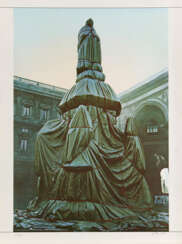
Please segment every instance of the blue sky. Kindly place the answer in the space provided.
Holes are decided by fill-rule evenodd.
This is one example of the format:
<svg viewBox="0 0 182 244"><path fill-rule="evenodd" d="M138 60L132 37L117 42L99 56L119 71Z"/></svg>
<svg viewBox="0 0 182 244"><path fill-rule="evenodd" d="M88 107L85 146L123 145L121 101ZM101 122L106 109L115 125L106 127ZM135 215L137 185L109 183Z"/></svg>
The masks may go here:
<svg viewBox="0 0 182 244"><path fill-rule="evenodd" d="M130 9L126 8L100 9L89 8L85 9L69 8L16 8L14 11L14 74L16 75L65 88L71 88L76 79L77 51L77 37L79 29L83 26L86 20L91 17L94 21L94 26L101 40L103 70L106 76L106 82L112 86L117 94L144 80L168 66L168 9L164 8L134 8Z"/></svg>

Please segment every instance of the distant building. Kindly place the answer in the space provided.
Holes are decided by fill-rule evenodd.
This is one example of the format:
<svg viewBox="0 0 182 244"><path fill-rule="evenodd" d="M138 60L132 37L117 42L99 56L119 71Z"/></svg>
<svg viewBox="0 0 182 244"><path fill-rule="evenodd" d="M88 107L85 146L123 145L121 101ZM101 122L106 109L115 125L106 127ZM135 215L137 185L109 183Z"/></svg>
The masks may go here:
<svg viewBox="0 0 182 244"><path fill-rule="evenodd" d="M149 184L151 190L154 195L161 194L161 186L160 171L164 168L168 168L168 70L166 69L151 77L147 80L138 84L130 89L119 94L120 99L122 106L122 110L121 115L119 119L119 124L124 132L125 121L128 117L133 116L136 120L136 124L138 133L141 139L144 149L146 160L146 177ZM156 162L159 154L160 162ZM155 153L157 156L156 158Z"/></svg>
<svg viewBox="0 0 182 244"><path fill-rule="evenodd" d="M14 208L24 209L28 201L32 199L32 198L35 193L35 186L34 163L34 146L36 134L47 120L54 119L59 117L57 106L60 102L63 96L67 90L53 86L15 76L14 77Z"/></svg>

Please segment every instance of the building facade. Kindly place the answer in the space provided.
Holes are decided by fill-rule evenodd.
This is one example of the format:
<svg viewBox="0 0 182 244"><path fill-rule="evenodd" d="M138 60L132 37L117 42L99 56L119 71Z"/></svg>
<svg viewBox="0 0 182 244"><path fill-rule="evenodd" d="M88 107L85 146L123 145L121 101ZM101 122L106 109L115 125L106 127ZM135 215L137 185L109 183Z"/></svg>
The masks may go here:
<svg viewBox="0 0 182 244"><path fill-rule="evenodd" d="M151 191L153 195L157 195L162 194L161 181L161 176L160 176L162 168L168 168L168 70L166 69L151 77L147 80L138 84L130 89L119 94L120 99L122 106L122 111L118 122L124 132L125 123L128 117L134 117L136 122L137 131L143 145L146 161L146 178L149 184Z"/></svg>
<svg viewBox="0 0 182 244"><path fill-rule="evenodd" d="M35 189L34 158L34 146L36 135L37 133L47 120L58 118L60 116L57 107L61 100L63 96L67 90L53 86L23 78L14 75L14 208L22 209L26 207L28 201L32 199L35 193Z"/></svg>

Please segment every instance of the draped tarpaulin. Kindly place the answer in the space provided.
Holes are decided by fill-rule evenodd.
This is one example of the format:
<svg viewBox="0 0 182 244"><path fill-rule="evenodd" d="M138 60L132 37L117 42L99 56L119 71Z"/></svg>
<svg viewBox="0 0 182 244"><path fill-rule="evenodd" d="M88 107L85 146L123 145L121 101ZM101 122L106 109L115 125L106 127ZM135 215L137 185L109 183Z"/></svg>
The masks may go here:
<svg viewBox="0 0 182 244"><path fill-rule="evenodd" d="M36 172L39 177L39 192L38 197L31 206L31 209L36 209L38 215L43 216L54 214L60 219L104 220L116 219L136 215L132 210L137 211L143 211L152 208L152 199L146 182L141 170L143 155L140 151L140 145L135 136L130 136L128 144L125 143L125 137L114 124L115 119L109 111L105 111L101 108L97 108L93 106L86 106L82 105L71 111L72 119L68 118L62 121L58 120L49 121L38 134L36 144L36 153L35 164Z"/></svg>
<svg viewBox="0 0 182 244"><path fill-rule="evenodd" d="M133 120L129 119L127 123L125 133L122 133L116 125L116 118L119 114L121 110L120 102L112 89L104 80L101 67L100 48L100 40L93 28L93 23L89 20L79 33L77 77L77 82L70 91L66 94L60 104L60 109L63 119L48 121L38 133L35 148L35 170L38 177L37 184L37 197L30 202L28 208L31 214L41 217L55 216L53 217L60 220L82 220L103 221L135 217L152 208L152 198L147 184L143 174L145 169L145 161L142 148L139 140L133 128L134 127ZM88 51L96 48L95 52Z"/></svg>

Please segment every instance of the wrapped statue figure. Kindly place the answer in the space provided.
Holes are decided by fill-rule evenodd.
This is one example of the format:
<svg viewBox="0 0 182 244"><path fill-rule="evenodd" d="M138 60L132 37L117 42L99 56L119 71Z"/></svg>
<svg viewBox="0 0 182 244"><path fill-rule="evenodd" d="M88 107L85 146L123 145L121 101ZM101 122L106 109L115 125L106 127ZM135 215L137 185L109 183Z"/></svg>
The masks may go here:
<svg viewBox="0 0 182 244"><path fill-rule="evenodd" d="M149 188L144 176L145 166L145 160L142 146L136 132L134 124L134 119L129 118L126 124L125 132L122 132L116 123L117 119L121 112L121 104L115 93L110 86L106 83L101 64L101 50L100 39L93 26L93 20L89 19L81 29L78 35L78 54L77 77L75 84L64 96L59 106L61 115L61 119L52 120L47 122L40 131L37 136L35 148L35 170L37 177L37 196L29 203L28 208L29 213L35 216L43 218L48 218L53 215L55 219L64 220L111 221L139 215L152 209L153 203Z"/></svg>

